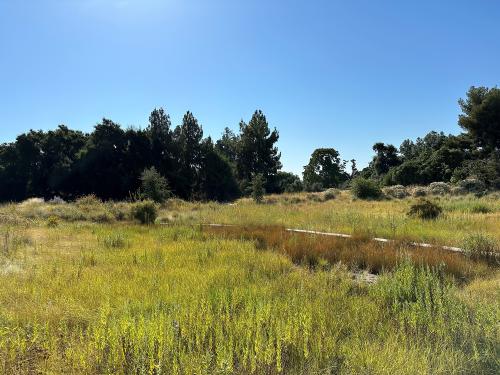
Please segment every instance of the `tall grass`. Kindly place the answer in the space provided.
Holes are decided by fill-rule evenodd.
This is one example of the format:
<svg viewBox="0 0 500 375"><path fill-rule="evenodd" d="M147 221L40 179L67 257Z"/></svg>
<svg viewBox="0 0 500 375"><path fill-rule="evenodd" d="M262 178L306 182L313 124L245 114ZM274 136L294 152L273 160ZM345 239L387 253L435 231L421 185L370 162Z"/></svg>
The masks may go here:
<svg viewBox="0 0 500 375"><path fill-rule="evenodd" d="M451 210L452 198L439 198L446 214L431 224L405 217L410 200L366 202L353 200L340 191L333 200L310 198L302 194L274 198L274 204L255 204L243 199L234 205L191 203L172 199L163 206L161 215L171 226L138 226L128 221L129 203L104 203L90 197L73 204L50 205L38 202L0 206L0 374L8 374L314 374L498 374L500 306L497 265L486 266L481 261L436 249L417 249L407 246L406 240L432 239L447 244L459 243L472 232L488 236L489 245L500 239L496 200L479 199L492 210L487 214ZM288 233L282 225L329 231L343 231L356 234L353 240ZM354 282L345 268L365 268L381 275L373 286ZM210 231L200 230L199 222L240 223L244 226ZM395 244L377 244L367 239L374 235L399 238ZM111 221L97 219L102 211L110 214ZM55 216L59 225L47 226L48 217ZM466 280L457 284L450 274ZM484 242L469 240L476 248Z"/></svg>
<svg viewBox="0 0 500 375"><path fill-rule="evenodd" d="M421 266L440 267L447 273L460 278L471 278L487 274L489 269L487 265L478 258L472 260L464 255L438 248L417 248L409 245L404 242L386 243L373 242L367 237L358 236L348 239L328 236L289 232L279 226L203 226L205 232L220 235L226 238L250 240L255 241L257 249L272 248L290 257L294 263L304 265L314 269L325 261L332 265L340 262L345 264L352 269L364 269L374 273L378 273L396 268L399 263L408 258L415 264Z"/></svg>

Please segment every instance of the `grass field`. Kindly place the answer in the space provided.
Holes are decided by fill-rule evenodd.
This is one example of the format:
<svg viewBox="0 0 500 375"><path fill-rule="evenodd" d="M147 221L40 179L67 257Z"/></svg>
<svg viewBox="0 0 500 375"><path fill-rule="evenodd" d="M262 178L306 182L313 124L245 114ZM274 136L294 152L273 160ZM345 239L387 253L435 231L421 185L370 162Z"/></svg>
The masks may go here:
<svg viewBox="0 0 500 375"><path fill-rule="evenodd" d="M432 222L406 217L411 200L358 201L343 191L330 201L319 194L268 196L264 205L241 199L233 205L171 201L161 209L159 221L170 225L141 226L128 219L129 203L102 203L89 199L74 204L52 205L35 202L0 206L0 373L13 374L117 374L497 374L500 370L500 274L496 262L443 252L407 248L407 239L462 246L481 236L498 249L500 238L500 199L496 197L437 197L445 215ZM353 240L284 235L281 226L356 234ZM203 229L199 223L229 223L242 225L233 230L217 231ZM362 269L378 274L375 284L356 281L352 274ZM374 235L398 239L393 245L374 244L367 238Z"/></svg>

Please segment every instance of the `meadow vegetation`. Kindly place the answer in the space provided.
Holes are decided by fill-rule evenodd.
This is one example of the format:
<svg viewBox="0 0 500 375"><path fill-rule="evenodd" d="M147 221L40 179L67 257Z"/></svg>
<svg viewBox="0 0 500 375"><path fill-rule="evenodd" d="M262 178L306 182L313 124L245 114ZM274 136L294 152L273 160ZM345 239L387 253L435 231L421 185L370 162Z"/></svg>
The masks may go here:
<svg viewBox="0 0 500 375"><path fill-rule="evenodd" d="M500 277L496 256L485 258L484 253L497 253L500 240L500 201L496 195L439 196L430 198L444 210L435 220L424 220L406 215L415 198L366 200L355 199L347 191L333 190L326 193L309 193L264 196L260 204L246 198L231 204L189 202L173 199L155 207L159 212L155 225L141 225L132 215L138 203L102 202L94 197L85 197L73 203L46 203L39 200L0 206L0 373L13 374L49 373L196 374L494 374L499 372ZM353 239L323 237L287 232L285 226L355 234ZM467 254L411 247L408 243L415 240L465 247ZM375 283L361 282L353 276L361 270L379 275ZM391 243L376 243L369 239L375 235L397 239ZM202 222L236 224L228 227L201 226Z"/></svg>

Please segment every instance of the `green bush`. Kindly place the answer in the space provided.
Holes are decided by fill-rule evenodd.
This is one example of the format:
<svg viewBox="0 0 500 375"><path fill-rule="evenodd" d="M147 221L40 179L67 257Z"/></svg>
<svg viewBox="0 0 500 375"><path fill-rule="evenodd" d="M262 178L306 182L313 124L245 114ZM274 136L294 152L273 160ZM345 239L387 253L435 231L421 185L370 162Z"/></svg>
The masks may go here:
<svg viewBox="0 0 500 375"><path fill-rule="evenodd" d="M143 170L140 178L141 180L140 196L145 199L154 201L159 203L163 203L171 196L171 192L166 179L158 173L154 167Z"/></svg>
<svg viewBox="0 0 500 375"><path fill-rule="evenodd" d="M133 218L137 220L142 224L150 224L154 223L158 215L158 208L155 202L148 200L135 203L132 207L131 214Z"/></svg>
<svg viewBox="0 0 500 375"><path fill-rule="evenodd" d="M411 205L408 215L419 218L425 220L432 220L438 218L442 212L442 208L435 203L429 200L425 199L421 199L415 203Z"/></svg>
<svg viewBox="0 0 500 375"><path fill-rule="evenodd" d="M361 199L376 199L378 198L383 194L379 186L375 181L363 178L356 178L352 183L351 189L354 196Z"/></svg>

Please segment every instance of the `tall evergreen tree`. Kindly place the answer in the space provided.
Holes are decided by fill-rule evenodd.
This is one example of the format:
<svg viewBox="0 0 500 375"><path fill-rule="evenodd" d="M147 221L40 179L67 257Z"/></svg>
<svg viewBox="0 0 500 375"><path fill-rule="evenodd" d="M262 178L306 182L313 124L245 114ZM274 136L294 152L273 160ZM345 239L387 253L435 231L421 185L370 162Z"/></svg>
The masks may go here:
<svg viewBox="0 0 500 375"><path fill-rule="evenodd" d="M240 124L240 144L238 149L237 162L237 170L238 176L244 188L248 188L253 175L262 174L263 178L266 182L266 191L270 193L276 192L279 188L277 185L277 172L281 169L280 154L275 144L279 138L278 131L275 129L271 131L265 116L259 109L253 115L248 125L242 121Z"/></svg>
<svg viewBox="0 0 500 375"><path fill-rule="evenodd" d="M180 167L180 171L177 175L178 187L176 191L180 196L187 198L191 198L199 182L199 173L202 158L201 151L201 142L203 135L203 131L197 120L189 110L183 117L182 125L175 127L174 136L179 152L178 159Z"/></svg>
<svg viewBox="0 0 500 375"><path fill-rule="evenodd" d="M230 162L236 164L238 153L238 149L240 141L240 137L236 135L232 130L226 127L220 139L216 143L215 147L220 154L225 156Z"/></svg>

